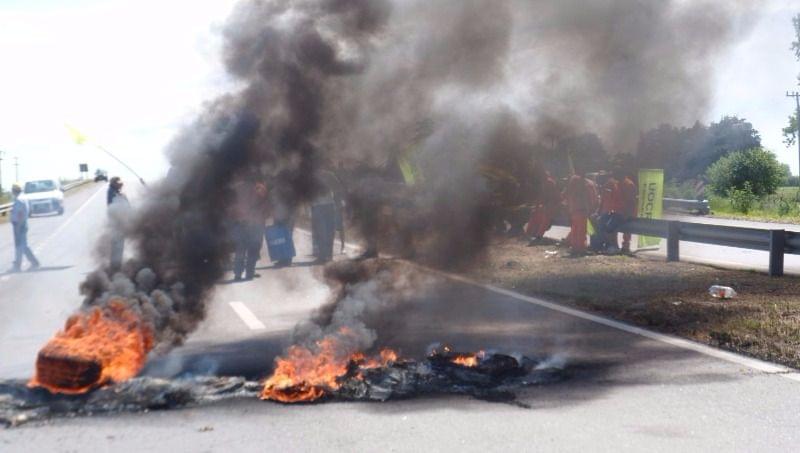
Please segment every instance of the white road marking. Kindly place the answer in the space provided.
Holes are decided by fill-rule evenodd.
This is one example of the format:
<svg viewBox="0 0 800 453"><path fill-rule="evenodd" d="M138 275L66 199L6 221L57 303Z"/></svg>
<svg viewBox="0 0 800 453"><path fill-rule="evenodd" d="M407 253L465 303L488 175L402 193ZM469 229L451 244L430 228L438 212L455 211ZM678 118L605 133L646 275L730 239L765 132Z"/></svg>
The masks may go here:
<svg viewBox="0 0 800 453"><path fill-rule="evenodd" d="M266 326L248 309L246 305L242 302L234 301L236 302L230 302L229 304L234 311L247 326L250 330L265 330Z"/></svg>
<svg viewBox="0 0 800 453"><path fill-rule="evenodd" d="M34 254L39 254L49 243L53 239L57 236L80 214L100 193L104 192L104 188L100 188L99 190L88 199L65 221L48 237L34 248Z"/></svg>
<svg viewBox="0 0 800 453"><path fill-rule="evenodd" d="M711 347L685 339L651 331L621 322L609 319L564 306L486 284L480 283L459 275L417 265L419 267L446 277L452 280L483 288L489 291L530 303L535 305L602 325L680 348L689 350L765 373L778 375L788 379L800 382L800 372L790 368Z"/></svg>
<svg viewBox="0 0 800 453"><path fill-rule="evenodd" d="M7 275L3 275L5 276L0 277L0 281L4 282L9 280L10 278L11 277Z"/></svg>

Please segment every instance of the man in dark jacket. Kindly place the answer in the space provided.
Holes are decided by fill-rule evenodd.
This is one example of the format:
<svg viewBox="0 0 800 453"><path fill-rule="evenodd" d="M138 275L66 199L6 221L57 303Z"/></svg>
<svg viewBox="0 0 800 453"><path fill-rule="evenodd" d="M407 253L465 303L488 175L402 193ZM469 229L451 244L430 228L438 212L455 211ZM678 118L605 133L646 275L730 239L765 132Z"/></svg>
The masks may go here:
<svg viewBox="0 0 800 453"><path fill-rule="evenodd" d="M110 268L111 272L115 272L121 269L124 254L125 230L130 210L130 205L126 196L122 193L123 183L120 177L112 177L109 182L107 194L107 201L111 239Z"/></svg>

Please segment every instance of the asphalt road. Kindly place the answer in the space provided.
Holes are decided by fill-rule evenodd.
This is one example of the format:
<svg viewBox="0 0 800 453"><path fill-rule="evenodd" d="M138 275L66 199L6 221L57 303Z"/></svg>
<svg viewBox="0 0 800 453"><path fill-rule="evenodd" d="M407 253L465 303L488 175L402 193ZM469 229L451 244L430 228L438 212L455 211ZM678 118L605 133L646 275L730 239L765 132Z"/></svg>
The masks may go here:
<svg viewBox="0 0 800 453"><path fill-rule="evenodd" d="M386 330L379 332L379 342L418 357L432 342L447 342L464 351L485 348L553 358L564 363L572 377L565 382L522 390L518 398L530 408L458 397L432 397L384 403L336 403L290 406L254 401L240 401L179 410L55 420L0 431L0 451L224 451L497 451L794 451L800 438L800 422L795 414L800 404L800 376L783 369L673 338L655 334L532 299L425 271L432 280L413 297L385 311ZM322 269L301 263L298 267L277 270L264 265L261 278L252 282L220 285L209 308L209 317L185 346L152 361L144 373L156 376L213 373L258 377L267 374L273 359L290 341L292 327L328 298L327 288L317 280ZM55 269L0 278L0 379L29 377L36 352L80 302L76 284L93 267L92 242L104 220L104 202L93 187L68 198L65 218L35 219L30 236L44 264ZM308 236L296 233L300 261L308 260ZM1 225L0 239L11 233Z"/></svg>

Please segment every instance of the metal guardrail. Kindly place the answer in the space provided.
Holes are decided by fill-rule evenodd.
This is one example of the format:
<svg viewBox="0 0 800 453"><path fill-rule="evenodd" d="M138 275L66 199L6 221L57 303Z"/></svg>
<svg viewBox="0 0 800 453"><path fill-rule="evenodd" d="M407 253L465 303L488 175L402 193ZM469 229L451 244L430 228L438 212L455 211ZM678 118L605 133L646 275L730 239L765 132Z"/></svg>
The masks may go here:
<svg viewBox="0 0 800 453"><path fill-rule="evenodd" d="M91 180L87 180L77 181L72 183L66 184L62 186L62 191L66 192L86 184L94 182L95 181ZM14 203L8 203L0 205L0 217L5 217L11 209Z"/></svg>
<svg viewBox="0 0 800 453"><path fill-rule="evenodd" d="M738 227L665 220L643 219L637 218L627 222L619 228L620 232L657 237L667 239L667 261L680 261L680 241L708 244L769 252L769 275L774 276L784 276L784 254L800 255L800 233L781 230L774 230Z"/></svg>
<svg viewBox="0 0 800 453"><path fill-rule="evenodd" d="M663 208L666 210L692 212L696 212L701 215L706 215L710 213L710 206L708 200L691 200L679 199L663 198Z"/></svg>

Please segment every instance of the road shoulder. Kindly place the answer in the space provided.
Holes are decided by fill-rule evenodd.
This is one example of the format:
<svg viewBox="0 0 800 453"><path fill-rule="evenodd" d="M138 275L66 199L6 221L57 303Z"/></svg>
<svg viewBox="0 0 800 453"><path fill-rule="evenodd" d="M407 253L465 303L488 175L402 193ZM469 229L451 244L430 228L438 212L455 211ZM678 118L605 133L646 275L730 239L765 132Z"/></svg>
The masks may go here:
<svg viewBox="0 0 800 453"><path fill-rule="evenodd" d="M610 256L600 255L577 258L566 258L565 251L554 244L529 247L515 240L499 240L489 248L485 262L473 269L468 276L480 282L530 296L541 297L572 307L660 332L678 336L745 355L795 368L800 368L800 281L797 277L772 278L753 272L721 269L695 263L667 263L658 258L643 256ZM721 301L710 296L707 289L712 285L732 286L738 293L737 298Z"/></svg>

